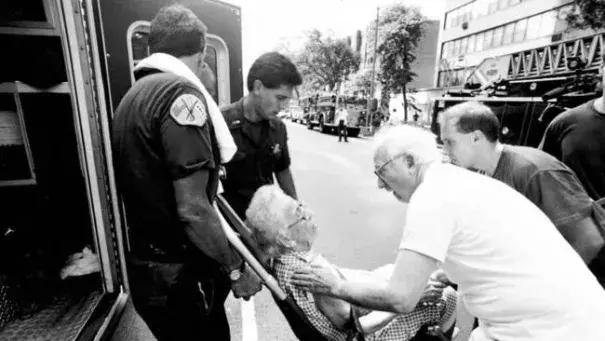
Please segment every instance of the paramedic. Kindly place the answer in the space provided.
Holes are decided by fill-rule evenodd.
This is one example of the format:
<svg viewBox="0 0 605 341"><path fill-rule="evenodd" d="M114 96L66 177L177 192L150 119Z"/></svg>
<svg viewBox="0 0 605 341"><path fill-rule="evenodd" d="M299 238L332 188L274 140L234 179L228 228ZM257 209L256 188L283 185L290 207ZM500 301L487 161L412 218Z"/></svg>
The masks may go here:
<svg viewBox="0 0 605 341"><path fill-rule="evenodd" d="M232 160L226 164L226 177L223 181L225 198L240 218L244 219L246 210L255 191L263 185L274 183L274 175L283 191L293 198L298 198L290 166L290 155L287 141L288 137L285 123L276 116L282 110L288 107L295 87L302 84L302 78L295 65L286 57L276 52L270 52L262 55L254 61L248 73L247 82L248 94L241 99L221 109L238 149Z"/></svg>
<svg viewBox="0 0 605 341"><path fill-rule="evenodd" d="M215 122L208 112L212 99L203 95L199 78L204 59L206 27L192 11L181 5L174 5L161 9L150 25L149 45L152 55L139 63L135 72L136 82L120 102L113 122L112 141L118 185L125 201L131 247L128 256L128 275L135 307L158 340L203 340L212 334L213 340L230 340L229 327L223 304L231 288L236 297L249 297L260 290L260 280L231 248L221 228L219 217L212 207L218 184L218 168L221 161ZM175 70L185 71L186 76L177 76ZM175 72L159 71L168 69Z"/></svg>

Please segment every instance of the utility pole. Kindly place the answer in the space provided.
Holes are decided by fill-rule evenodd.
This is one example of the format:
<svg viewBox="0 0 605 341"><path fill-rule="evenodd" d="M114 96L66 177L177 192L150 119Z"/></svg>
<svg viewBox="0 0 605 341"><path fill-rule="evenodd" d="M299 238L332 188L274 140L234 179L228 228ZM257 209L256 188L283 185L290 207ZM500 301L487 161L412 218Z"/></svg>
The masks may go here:
<svg viewBox="0 0 605 341"><path fill-rule="evenodd" d="M377 46L378 35L379 15L379 7L377 7L376 19L375 28L375 39L374 43L373 64L372 68L371 87L369 99L367 105L367 113L366 126L370 126L370 110L372 101L374 97L375 87L375 70L376 66Z"/></svg>
<svg viewBox="0 0 605 341"><path fill-rule="evenodd" d="M402 66L403 80L402 90L403 94L404 116L404 122L406 122L407 124L408 118L407 98L406 87L406 80L405 75L406 75L405 71L405 67L407 60L407 43L404 42L403 47L403 61Z"/></svg>

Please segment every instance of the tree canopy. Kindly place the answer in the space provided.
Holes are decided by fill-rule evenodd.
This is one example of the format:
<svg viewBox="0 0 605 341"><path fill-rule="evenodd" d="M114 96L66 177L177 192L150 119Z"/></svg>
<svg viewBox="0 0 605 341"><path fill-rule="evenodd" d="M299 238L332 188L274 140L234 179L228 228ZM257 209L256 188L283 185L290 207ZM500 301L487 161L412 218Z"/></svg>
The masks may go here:
<svg viewBox="0 0 605 341"><path fill-rule="evenodd" d="M605 29L605 0L575 0L576 8L574 12L567 14L566 19L570 28L583 29L591 28L596 30Z"/></svg>
<svg viewBox="0 0 605 341"><path fill-rule="evenodd" d="M419 42L423 38L427 18L422 14L418 8L395 4L384 9L381 14L379 22L382 33L379 37L377 53L380 55L380 69L382 76L380 80L384 92L391 93L402 91L403 86L413 80L416 74L412 72L410 66L416 59L415 52Z"/></svg>
<svg viewBox="0 0 605 341"><path fill-rule="evenodd" d="M359 53L354 52L346 39L335 39L330 36L326 36L318 30L311 30L307 35L303 49L296 54L295 61L301 72L305 78L305 83L309 83L308 87L315 88L320 88L328 86L330 90L336 90L336 87L347 79L349 75L357 71L359 67L360 59Z"/></svg>

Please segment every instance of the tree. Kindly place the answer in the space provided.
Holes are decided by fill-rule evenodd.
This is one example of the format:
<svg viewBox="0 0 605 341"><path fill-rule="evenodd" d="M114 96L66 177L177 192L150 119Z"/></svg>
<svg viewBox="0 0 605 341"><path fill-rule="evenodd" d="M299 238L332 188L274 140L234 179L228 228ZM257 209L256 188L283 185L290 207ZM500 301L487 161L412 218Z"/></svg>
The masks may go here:
<svg viewBox="0 0 605 341"><path fill-rule="evenodd" d="M350 76L347 82L347 89L352 92L355 93L363 92L365 95L369 95L371 87L372 77L372 71L371 67L367 67L359 70ZM377 78L380 78L379 74Z"/></svg>
<svg viewBox="0 0 605 341"><path fill-rule="evenodd" d="M415 60L415 50L420 40L423 36L427 18L423 16L417 8L400 5L392 5L384 10L381 17L380 23L383 33L377 51L380 55L380 68L383 76L381 82L383 89L392 92L398 92L403 90L404 85L412 81L416 74L410 70L410 66Z"/></svg>
<svg viewBox="0 0 605 341"><path fill-rule="evenodd" d="M427 19L416 7L410 7L399 4L395 4L383 9L379 22L380 31L377 52L380 56L380 69L382 76L380 80L382 88L382 97L381 104L385 104L390 97L390 94L400 92L406 92L406 84L413 80L416 74L412 72L410 66L415 60L415 51L420 40L423 36ZM405 104L403 108L408 108Z"/></svg>
<svg viewBox="0 0 605 341"><path fill-rule="evenodd" d="M570 28L583 29L591 28L597 30L605 28L605 0L575 0L576 9L570 13L567 13L566 20Z"/></svg>
<svg viewBox="0 0 605 341"><path fill-rule="evenodd" d="M359 54L355 53L347 43L347 39L335 39L330 36L324 36L319 30L312 30L307 34L306 41L302 50L298 52L295 60L299 69L305 78L305 83L309 83L309 87L323 87L328 86L330 90L336 90L336 87L347 79L350 74L358 70L360 61Z"/></svg>

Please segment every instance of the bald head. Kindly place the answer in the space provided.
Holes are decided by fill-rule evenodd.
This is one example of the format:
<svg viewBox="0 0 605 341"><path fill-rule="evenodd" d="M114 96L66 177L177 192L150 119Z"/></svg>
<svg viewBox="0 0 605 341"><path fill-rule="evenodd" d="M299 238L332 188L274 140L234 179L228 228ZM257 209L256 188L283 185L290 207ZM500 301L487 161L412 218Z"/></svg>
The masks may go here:
<svg viewBox="0 0 605 341"><path fill-rule="evenodd" d="M439 122L440 126L450 125L452 127L456 128L457 131L463 134L471 133L476 131L480 131L488 141L493 143L498 141L500 126L499 120L490 108L480 102L474 101L469 101L453 106L447 109L439 115Z"/></svg>

